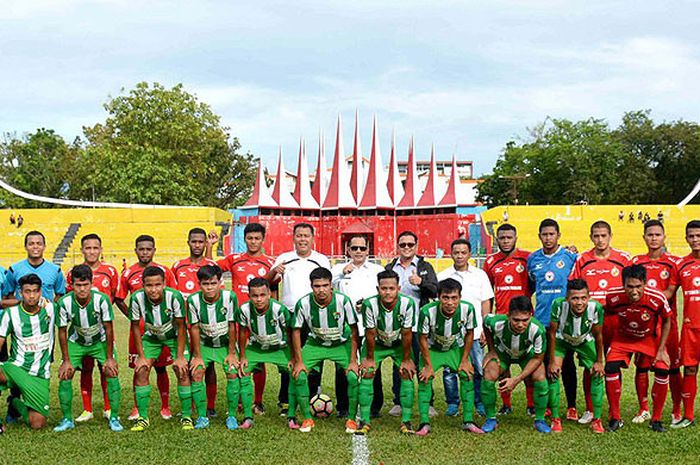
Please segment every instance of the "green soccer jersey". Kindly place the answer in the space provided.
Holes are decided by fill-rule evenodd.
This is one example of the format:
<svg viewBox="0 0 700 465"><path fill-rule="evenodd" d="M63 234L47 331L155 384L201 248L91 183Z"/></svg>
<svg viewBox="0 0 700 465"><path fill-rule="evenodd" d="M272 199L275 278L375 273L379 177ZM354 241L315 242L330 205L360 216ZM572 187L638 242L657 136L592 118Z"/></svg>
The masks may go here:
<svg viewBox="0 0 700 465"><path fill-rule="evenodd" d="M442 351L447 351L456 347L463 347L465 343L465 338L467 330L473 330L477 325L475 312L472 304L461 300L454 314L448 318L441 310L439 300L426 305L421 308L418 323L418 333L428 335L430 347L435 350Z"/></svg>
<svg viewBox="0 0 700 465"><path fill-rule="evenodd" d="M578 346L585 342L594 340L592 332L593 325L602 324L604 312L602 305L593 299L589 300L586 308L580 316L575 315L565 298L558 298L552 303L551 314L551 322L558 322L558 328L556 334L557 339L562 340L573 346Z"/></svg>
<svg viewBox="0 0 700 465"><path fill-rule="evenodd" d="M383 306L378 295L373 296L368 298L363 301L361 310L363 315L364 323L366 329L376 329L376 340L382 345L388 347L393 347L400 344L401 340L401 329L412 329L415 315L415 304L412 298L400 293L393 309L389 310Z"/></svg>
<svg viewBox="0 0 700 465"><path fill-rule="evenodd" d="M234 292L227 290L222 290L219 298L215 303L210 303L205 300L201 291L195 293L189 296L187 300L190 325L198 324L200 331L200 343L205 346L215 348L228 347L229 341L229 323L235 321L235 316L237 309L237 298Z"/></svg>
<svg viewBox="0 0 700 465"><path fill-rule="evenodd" d="M130 302L130 317L131 321L136 321L143 320L145 328L144 337L154 340L163 341L174 339L177 337L177 327L175 323L175 318L185 318L184 301L182 295L179 291L166 287L161 302L157 304L152 303L146 295L144 290L141 289L132 294Z"/></svg>
<svg viewBox="0 0 700 465"><path fill-rule="evenodd" d="M46 379L50 379L50 370L51 356L54 344L56 311L53 303L49 303L37 313L32 316L24 310L21 304L10 308L5 309L0 319L0 337L5 338L7 343L8 336L12 336L11 352L7 362L26 370L30 375Z"/></svg>
<svg viewBox="0 0 700 465"><path fill-rule="evenodd" d="M237 316L237 320L241 327L249 328L250 334L249 343L263 350L276 350L287 346L287 330L292 318L288 309L278 301L271 299L268 309L262 314L258 313L250 300L241 306Z"/></svg>
<svg viewBox="0 0 700 465"><path fill-rule="evenodd" d="M533 317L528 326L523 333L519 334L513 333L508 320L508 315L497 315L491 314L484 317L483 326L491 333L496 351L500 353L508 355L511 359L518 359L529 354L539 355L544 353L546 348L545 333L544 327Z"/></svg>
<svg viewBox="0 0 700 465"><path fill-rule="evenodd" d="M307 294L298 301L295 308L292 327L299 330L306 324L310 330L309 338L317 344L325 346L336 346L344 343L350 338L351 332L349 325L356 325L357 321L354 306L349 297L344 294L334 291L331 301L327 306L321 307L315 300L312 293Z"/></svg>
<svg viewBox="0 0 700 465"><path fill-rule="evenodd" d="M76 299L74 292L70 292L61 298L58 303L58 327L63 328L69 326L68 335L68 340L83 346L90 346L107 340L103 322L113 322L113 309L108 295L92 289L87 306L81 306Z"/></svg>

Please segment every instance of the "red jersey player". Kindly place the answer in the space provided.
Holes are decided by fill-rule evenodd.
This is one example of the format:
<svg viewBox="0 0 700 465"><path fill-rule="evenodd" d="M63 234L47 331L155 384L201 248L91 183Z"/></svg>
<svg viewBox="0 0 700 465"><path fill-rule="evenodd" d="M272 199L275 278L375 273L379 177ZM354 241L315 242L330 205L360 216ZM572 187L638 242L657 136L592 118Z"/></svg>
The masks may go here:
<svg viewBox="0 0 700 465"><path fill-rule="evenodd" d="M647 286L646 269L641 265L630 265L622 270L623 288L611 289L606 297L605 309L607 314L618 315L618 325L612 339L606 357L605 373L606 377L606 389L609 405L609 431L615 431L623 426L620 413L621 381L620 372L622 368L627 368L633 355L639 359L638 365L654 371L655 381L652 389L653 409L650 426L654 432L666 432L660 420L668 390L668 373L670 361L665 347L671 324L671 310L665 295L656 289ZM659 335L659 320L663 321Z"/></svg>
<svg viewBox="0 0 700 465"><path fill-rule="evenodd" d="M116 269L111 265L101 262L102 249L101 238L95 233L86 235L81 238L81 252L84 258L84 264L89 265L93 273L92 287L109 296L113 303L119 284L119 275ZM92 400L94 359L90 357L83 357L80 380L82 399L84 410L74 421L78 422L89 421L94 417L93 413ZM108 400L106 379L104 374L100 369L101 380L104 402L104 412L105 418L109 418L110 412L110 405ZM72 270L66 275L66 292L72 291Z"/></svg>
<svg viewBox="0 0 700 465"><path fill-rule="evenodd" d="M128 317L128 310L125 300L127 296L143 287L142 278L143 270L148 266L155 266L164 270L167 287L176 288L177 284L173 273L165 266L152 262L156 251L154 238L149 235L141 235L135 239L135 252L139 261L127 269L122 274L119 287L115 297L115 303L122 313ZM165 348L153 366L157 375L157 382L161 398L161 416L166 420L172 418L169 406L169 379L165 367L172 364L173 360L169 350ZM129 340L129 366L133 369L137 354L133 339L130 333ZM135 404L128 419L133 420L138 418L138 411Z"/></svg>
<svg viewBox="0 0 700 465"><path fill-rule="evenodd" d="M697 390L697 370L700 359L700 220L691 220L685 227L686 241L690 247L691 253L683 258L677 263L676 272L678 283L682 290L684 300L683 313L683 323L681 333L681 363L684 368L682 387L683 409L683 419L679 422L670 426L674 429L684 428L694 425L694 407Z"/></svg>
<svg viewBox="0 0 700 465"><path fill-rule="evenodd" d="M645 221L643 238L649 251L645 254L637 255L632 260L632 264L639 264L645 267L647 274L647 286L663 292L669 302L672 313L670 320L671 327L666 344L666 349L669 354L670 362L670 386L673 403L672 425L681 421L681 401L682 377L680 371L680 358L679 333L676 312L675 298L677 287L676 264L681 258L669 254L664 251L665 237L665 229L663 223L657 220ZM640 409L638 413L633 419L632 423L643 423L651 418L648 403L648 388L649 384L648 369L639 366L639 359L636 359L636 366L635 383Z"/></svg>

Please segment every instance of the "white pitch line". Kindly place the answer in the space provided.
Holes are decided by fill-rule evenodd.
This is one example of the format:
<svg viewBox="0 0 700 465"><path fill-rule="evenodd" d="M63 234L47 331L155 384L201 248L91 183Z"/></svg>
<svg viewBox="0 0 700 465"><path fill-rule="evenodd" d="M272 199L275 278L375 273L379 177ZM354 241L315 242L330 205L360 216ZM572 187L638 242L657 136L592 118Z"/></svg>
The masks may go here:
<svg viewBox="0 0 700 465"><path fill-rule="evenodd" d="M364 435L353 435L352 442L352 465L369 465L369 460L370 454L368 444L368 438Z"/></svg>

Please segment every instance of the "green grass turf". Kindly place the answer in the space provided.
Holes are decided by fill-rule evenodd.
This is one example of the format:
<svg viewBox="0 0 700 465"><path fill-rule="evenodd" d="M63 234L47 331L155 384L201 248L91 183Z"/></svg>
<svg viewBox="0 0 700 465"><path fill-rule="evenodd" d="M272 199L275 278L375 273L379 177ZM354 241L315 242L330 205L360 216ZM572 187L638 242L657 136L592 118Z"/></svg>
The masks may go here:
<svg viewBox="0 0 700 465"><path fill-rule="evenodd" d="M256 417L253 430L229 432L225 428L225 387L223 374L219 369L218 417L213 419L211 427L204 431L181 431L177 420L163 421L157 414L160 403L153 388L151 407L151 428L143 433L111 433L101 416L102 401L96 372L94 403L96 418L90 422L77 425L76 430L58 434L51 431L61 418L57 395L57 380L52 380L52 408L47 429L34 433L25 426L10 425L6 434L0 437L0 464L87 463L139 464L256 463L285 464L347 464L352 462L352 437L344 433L343 421L335 417L317 421L315 430L309 435L287 430L285 420L277 416L276 399L279 380L275 367L268 367L268 382L265 394L266 415ZM593 435L587 427L565 421L562 435L541 435L532 430L532 420L525 415L524 388L519 386L514 395L515 414L501 419L500 428L491 435L474 436L460 431L460 418L436 417L433 422L433 434L425 438L403 436L398 432L399 419L386 415L389 405L385 405L383 417L374 421L368 440L370 463L396 464L523 463L567 464L572 463L697 463L700 446L700 431L695 428L663 434L652 433L646 425L632 425L631 420L637 409L632 370L626 370L623 375L622 415L627 424L615 434ZM123 392L121 414L125 426L131 426L125 419L132 406L131 372L126 364L128 322L118 314L117 334ZM437 376L436 389L436 407L441 414L445 408L441 377ZM323 381L323 392L333 395L333 371L328 364ZM74 415L82 411L77 376L74 380ZM171 409L179 411L175 380L171 374ZM390 368L385 364L385 400L390 403ZM670 394L663 419L667 424L670 414ZM583 396L579 392L579 406L583 407ZM414 410L414 425L418 412Z"/></svg>

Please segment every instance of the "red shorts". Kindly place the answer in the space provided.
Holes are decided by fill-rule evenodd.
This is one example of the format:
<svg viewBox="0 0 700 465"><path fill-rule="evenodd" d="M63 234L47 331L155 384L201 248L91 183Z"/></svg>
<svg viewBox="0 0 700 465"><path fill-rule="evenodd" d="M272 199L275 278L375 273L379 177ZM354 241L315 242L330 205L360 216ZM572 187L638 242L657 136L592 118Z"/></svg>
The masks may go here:
<svg viewBox="0 0 700 465"><path fill-rule="evenodd" d="M606 354L606 361L609 362L623 361L628 368L633 355L636 355L636 364L641 368L652 368L652 364L656 356L658 345L658 341L654 338L648 338L637 340L632 340L615 335ZM659 362L653 366L655 368L668 370L669 366L665 363Z"/></svg>
<svg viewBox="0 0 700 465"><path fill-rule="evenodd" d="M691 367L700 365L700 328L692 328L683 324L681 335L681 365Z"/></svg>
<svg viewBox="0 0 700 465"><path fill-rule="evenodd" d="M170 350L168 347L164 347L161 352L160 356L155 360L153 367L163 367L171 365L173 361L172 355ZM130 330L129 335L129 352L128 357L129 367L133 369L138 355L132 333ZM142 319L140 322L140 329L142 336L144 333L144 323Z"/></svg>
<svg viewBox="0 0 700 465"><path fill-rule="evenodd" d="M606 313L604 316L602 332L603 340L603 344L606 351L609 348L614 336L617 332L617 329L619 325L618 318L618 314L610 314Z"/></svg>

